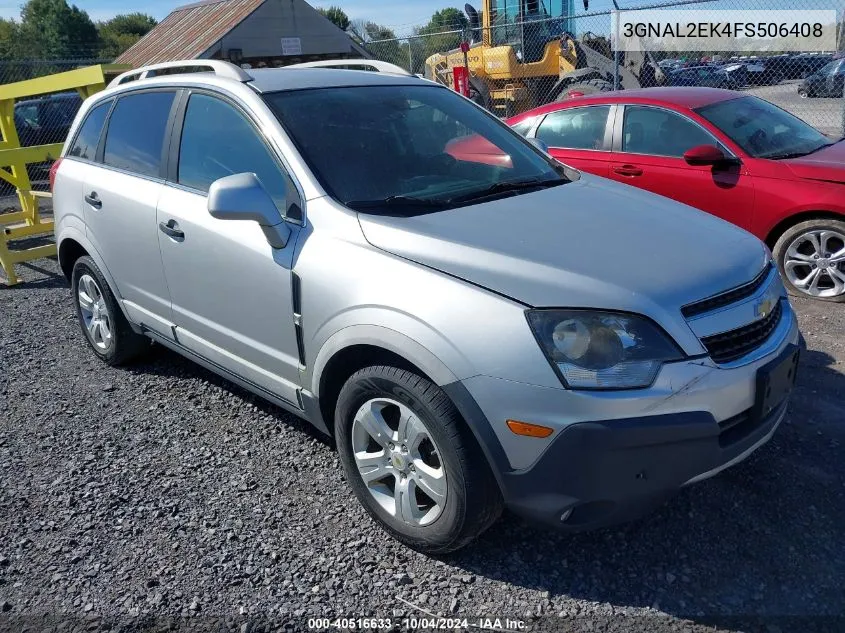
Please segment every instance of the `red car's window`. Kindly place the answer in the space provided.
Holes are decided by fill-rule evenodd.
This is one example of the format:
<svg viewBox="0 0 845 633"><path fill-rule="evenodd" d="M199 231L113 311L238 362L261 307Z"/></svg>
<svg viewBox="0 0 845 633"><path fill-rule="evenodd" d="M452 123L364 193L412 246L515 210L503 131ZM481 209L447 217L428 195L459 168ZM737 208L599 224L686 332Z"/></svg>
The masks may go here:
<svg viewBox="0 0 845 633"><path fill-rule="evenodd" d="M553 112L545 118L536 133L536 137L544 142L550 147L573 149L582 149L599 150L604 148L604 143L607 121L611 106L603 105L568 109Z"/></svg>
<svg viewBox="0 0 845 633"><path fill-rule="evenodd" d="M679 114L663 109L644 106L626 106L624 115L622 148L623 152L657 156L680 157L689 149L701 145L714 145L718 142L707 132L698 125Z"/></svg>

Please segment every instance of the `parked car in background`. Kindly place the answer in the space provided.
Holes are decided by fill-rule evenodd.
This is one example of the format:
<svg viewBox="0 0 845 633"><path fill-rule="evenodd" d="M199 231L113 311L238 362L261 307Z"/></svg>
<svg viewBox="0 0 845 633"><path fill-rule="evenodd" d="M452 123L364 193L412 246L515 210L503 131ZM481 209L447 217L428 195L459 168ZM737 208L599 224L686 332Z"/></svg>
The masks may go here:
<svg viewBox="0 0 845 633"><path fill-rule="evenodd" d="M791 292L829 301L845 302L845 142L832 140L794 116L757 97L736 92L704 88L650 88L576 98L527 112L508 121L518 132L547 144L553 157L573 167L657 193L704 210L739 225L765 241L773 251L780 270Z"/></svg>
<svg viewBox="0 0 845 633"><path fill-rule="evenodd" d="M842 98L845 90L845 57L831 61L814 73L807 76L798 87L798 93L802 98L815 97L835 97Z"/></svg>
<svg viewBox="0 0 845 633"><path fill-rule="evenodd" d="M681 68L669 72L667 76L668 80L667 85L674 86L701 86L728 89L733 89L739 87L733 79L723 70L716 66L712 65L704 65Z"/></svg>
<svg viewBox="0 0 845 633"><path fill-rule="evenodd" d="M16 102L14 108L14 119L20 145L24 147L63 143L78 111L82 104L82 100L78 93L62 93ZM35 188L45 188L51 162L28 164L27 169L30 180ZM0 196L10 195L15 192L14 187L4 180L0 180ZM45 183L43 187L39 187L39 182Z"/></svg>
<svg viewBox="0 0 845 633"><path fill-rule="evenodd" d="M800 350L797 321L766 246L745 231L682 204L563 166L483 109L444 86L409 75L316 68L247 71L220 61L200 60L153 66L154 71L194 66L215 71L142 77L149 69L135 70L86 102L52 176L59 264L70 280L81 334L99 360L116 366L145 351L151 338L300 416L335 438L346 482L370 515L389 534L419 550L436 553L459 549L495 522L503 507L567 531L590 529L641 516L682 488L738 463L771 438L786 414ZM455 145L476 137L475 152L456 156ZM336 508L358 523L363 519L345 504ZM167 422L179 425L183 410Z"/></svg>
<svg viewBox="0 0 845 633"><path fill-rule="evenodd" d="M14 108L15 123L22 146L33 146L60 143L64 142L75 117L82 104L82 99L76 92L56 94L17 102Z"/></svg>

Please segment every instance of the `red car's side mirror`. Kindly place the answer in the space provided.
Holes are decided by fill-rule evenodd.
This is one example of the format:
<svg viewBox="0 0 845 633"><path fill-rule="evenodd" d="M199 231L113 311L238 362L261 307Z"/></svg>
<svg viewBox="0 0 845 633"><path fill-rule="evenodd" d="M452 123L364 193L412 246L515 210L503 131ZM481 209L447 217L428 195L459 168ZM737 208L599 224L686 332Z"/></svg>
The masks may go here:
<svg viewBox="0 0 845 633"><path fill-rule="evenodd" d="M689 149L684 153L683 157L686 163L693 166L722 165L737 162L732 157L728 157L721 149L713 145L700 145Z"/></svg>

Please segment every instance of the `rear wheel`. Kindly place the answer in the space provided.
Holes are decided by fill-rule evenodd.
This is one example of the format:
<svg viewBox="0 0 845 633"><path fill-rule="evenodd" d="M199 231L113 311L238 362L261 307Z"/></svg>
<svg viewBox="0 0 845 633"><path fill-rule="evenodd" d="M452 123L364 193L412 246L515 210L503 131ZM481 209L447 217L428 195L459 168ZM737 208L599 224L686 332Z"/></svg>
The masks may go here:
<svg viewBox="0 0 845 633"><path fill-rule="evenodd" d="M342 388L336 408L335 427L337 446L347 479L358 499L373 518L396 539L417 550L434 554L450 552L461 548L487 529L501 513L502 501L497 484L474 439L452 403L443 391L428 380L411 372L393 367L377 366L363 369L353 375Z"/></svg>
<svg viewBox="0 0 845 633"><path fill-rule="evenodd" d="M108 364L114 366L123 364L137 357L151 346L151 340L133 331L119 306L104 277L94 261L89 256L82 256L75 262L72 275L72 290L80 326L90 347L99 358Z"/></svg>
<svg viewBox="0 0 845 633"><path fill-rule="evenodd" d="M788 290L793 294L825 301L845 303L845 221L822 218L818 218L800 223L786 231L776 243L773 253Z"/></svg>
<svg viewBox="0 0 845 633"><path fill-rule="evenodd" d="M593 79L587 81L576 83L565 87L558 96L556 102L565 101L571 98L579 96L584 96L606 92L613 91L613 84L603 79Z"/></svg>

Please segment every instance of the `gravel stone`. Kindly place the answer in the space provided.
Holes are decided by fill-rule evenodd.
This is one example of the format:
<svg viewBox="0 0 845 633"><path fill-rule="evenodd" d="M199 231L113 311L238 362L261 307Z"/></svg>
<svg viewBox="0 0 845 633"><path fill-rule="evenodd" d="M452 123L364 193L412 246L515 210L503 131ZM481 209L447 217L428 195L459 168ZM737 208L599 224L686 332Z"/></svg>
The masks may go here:
<svg viewBox="0 0 845 633"><path fill-rule="evenodd" d="M76 623L66 629L29 624L29 630L118 631L117 620L190 617L200 629L250 633L305 630L307 617L451 614L472 619L484 616L525 620L534 630L681 632L811 630L810 624L792 625L783 615L841 616L845 611L845 550L842 546L845 505L845 312L840 306L793 299L808 343L788 416L771 441L744 462L684 491L639 522L583 534L560 534L507 515L476 542L455 555L429 558L398 544L377 527L352 496L330 441L302 421L156 345L138 363L117 370L104 365L87 349L74 314L69 290L53 259L18 267L25 284L0 290L0 628L5 618L51 614Z"/></svg>

